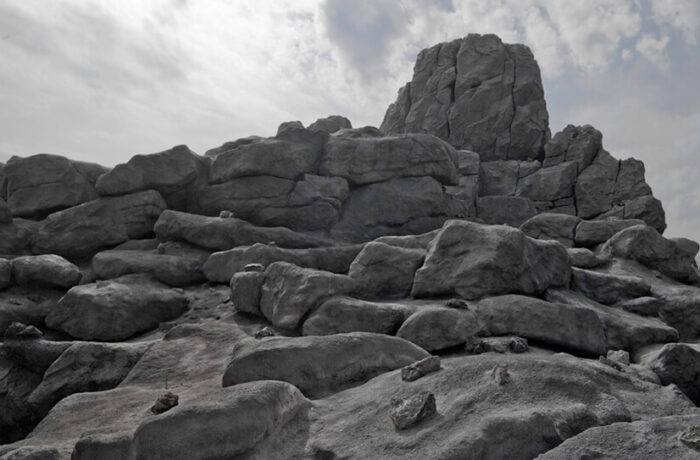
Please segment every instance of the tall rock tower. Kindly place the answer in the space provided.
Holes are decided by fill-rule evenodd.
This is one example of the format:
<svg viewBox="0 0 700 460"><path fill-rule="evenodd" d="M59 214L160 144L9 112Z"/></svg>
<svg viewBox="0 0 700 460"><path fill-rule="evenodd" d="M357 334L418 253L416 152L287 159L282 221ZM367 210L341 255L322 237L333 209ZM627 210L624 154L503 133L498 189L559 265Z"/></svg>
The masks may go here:
<svg viewBox="0 0 700 460"><path fill-rule="evenodd" d="M381 129L384 133L430 133L447 141L457 148L477 151L483 161L537 159L543 156L544 146L550 137L547 111L539 68L530 49L522 44L505 44L495 35L470 34L465 38L443 43L421 51L417 59L412 80L400 89L397 100L387 110Z"/></svg>

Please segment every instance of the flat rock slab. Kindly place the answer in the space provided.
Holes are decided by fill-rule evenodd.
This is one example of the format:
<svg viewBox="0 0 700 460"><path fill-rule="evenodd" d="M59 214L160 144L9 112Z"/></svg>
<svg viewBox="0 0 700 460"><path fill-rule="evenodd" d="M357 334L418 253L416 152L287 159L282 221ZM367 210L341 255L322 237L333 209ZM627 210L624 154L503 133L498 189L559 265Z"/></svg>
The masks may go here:
<svg viewBox="0 0 700 460"><path fill-rule="evenodd" d="M569 259L565 248L557 242L534 240L519 230L504 226L489 226L466 221L453 220L446 223L430 245L423 266L416 271L412 292L413 297L420 297L456 294L467 299L474 299L485 296L512 293L539 294L551 286L567 285L570 277Z"/></svg>
<svg viewBox="0 0 700 460"><path fill-rule="evenodd" d="M81 258L92 254L98 250L119 244L131 239L137 239L152 234L154 224L167 205L161 195L155 191L149 190L121 196L102 198L50 214L47 218L39 222L32 244L32 252L42 254L56 254L69 258Z"/></svg>
<svg viewBox="0 0 700 460"><path fill-rule="evenodd" d="M405 320L413 311L411 307L403 304L386 302L381 303L367 301L341 296L334 296L325 301L315 310L311 313L305 321L302 329L303 335L327 335L350 332L368 332L394 335Z"/></svg>
<svg viewBox="0 0 700 460"><path fill-rule="evenodd" d="M55 255L46 254L48 255L28 256L18 257L12 260L12 274L15 281L18 285L25 287L31 287L40 286L61 289L68 289L78 284L82 278L82 274L79 268L62 257Z"/></svg>
<svg viewBox="0 0 700 460"><path fill-rule="evenodd" d="M411 382L401 382L399 370L376 377L363 385L340 392L315 402L316 421L311 426L306 455L312 457L311 452L324 452L355 458L370 458L378 452L388 459L421 458L530 459L555 447L564 440L595 426L680 414L696 414L696 408L677 391L633 378L594 361L581 360L564 354L541 355L525 354L487 354L442 359L442 369ZM402 432L397 431L386 415L392 408L391 398L405 399L423 391L432 392L435 397L438 415ZM491 375L496 368L507 370L511 380L500 386Z"/></svg>
<svg viewBox="0 0 700 460"><path fill-rule="evenodd" d="M370 333L356 332L326 336L288 337L271 337L258 340L252 339L241 342L235 346L231 360L223 377L223 385L228 386L256 380L282 380L293 384L309 397L320 397L362 382L382 373L402 367L429 356L425 350L400 338Z"/></svg>
<svg viewBox="0 0 700 460"><path fill-rule="evenodd" d="M46 323L49 327L65 332L74 337L84 340L115 341L126 339L138 333L155 328L161 322L173 319L183 313L188 305L188 297L145 275L129 275L112 280L73 287L59 302L46 318Z"/></svg>
<svg viewBox="0 0 700 460"><path fill-rule="evenodd" d="M606 353L606 340L604 324L594 312L582 307L547 302L540 299L516 295L506 295L483 299L476 306L476 312L483 335L504 335L511 334L579 352L585 354L595 356Z"/></svg>
<svg viewBox="0 0 700 460"><path fill-rule="evenodd" d="M650 293L651 287L649 283L640 277L610 274L597 272L578 268L572 268L572 285L587 296L601 303L608 305L623 301L646 296Z"/></svg>
<svg viewBox="0 0 700 460"><path fill-rule="evenodd" d="M210 282L228 283L235 272L243 271L246 265L253 263L259 263L265 267L274 262L283 261L303 267L327 271L335 273L347 273L351 264L364 245L335 246L320 248L284 248L276 245L257 243L252 245L237 247L229 250L216 252L210 255L202 267L203 272Z"/></svg>
<svg viewBox="0 0 700 460"><path fill-rule="evenodd" d="M161 241L184 241L206 249L217 250L226 250L239 246L245 246L257 243L267 243L274 242L281 247L300 248L326 246L333 245L328 240L296 232L284 227L259 227L237 218L231 218L209 217L170 210L166 210L159 216L153 230Z"/></svg>
<svg viewBox="0 0 700 460"><path fill-rule="evenodd" d="M100 252L92 258L92 268L98 279L111 279L134 273L144 273L152 276L159 281L167 285L179 287L204 282L205 278L200 268L201 264L197 258L192 258L146 251L130 250L112 250Z"/></svg>
<svg viewBox="0 0 700 460"><path fill-rule="evenodd" d="M606 458L620 460L637 460L643 458L662 458L682 460L693 460L700 457L700 452L697 435L692 439L692 429L700 426L700 415L680 415L624 423L614 423L607 426L595 427L567 440L555 448L537 457L538 460L553 460L579 458Z"/></svg>

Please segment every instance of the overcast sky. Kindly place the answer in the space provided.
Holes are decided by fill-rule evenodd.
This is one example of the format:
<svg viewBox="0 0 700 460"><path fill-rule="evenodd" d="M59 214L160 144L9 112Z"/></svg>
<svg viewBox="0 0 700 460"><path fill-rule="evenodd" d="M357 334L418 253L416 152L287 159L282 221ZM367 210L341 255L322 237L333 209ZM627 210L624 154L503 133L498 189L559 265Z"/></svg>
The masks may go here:
<svg viewBox="0 0 700 460"><path fill-rule="evenodd" d="M426 46L472 33L497 33L504 41L529 44L541 66L553 134L568 124L592 124L603 132L605 148L618 158L633 156L646 162L648 183L663 202L669 222L667 235L700 238L700 28L700 0L507 0L195 0L0 0L0 159L46 152L109 165L123 162L135 154L156 152L184 142L199 154L226 141L254 134L272 135L281 121L300 120L306 124L329 114L345 114L356 126L380 124L387 105L395 99L398 88L411 78L416 53Z"/></svg>

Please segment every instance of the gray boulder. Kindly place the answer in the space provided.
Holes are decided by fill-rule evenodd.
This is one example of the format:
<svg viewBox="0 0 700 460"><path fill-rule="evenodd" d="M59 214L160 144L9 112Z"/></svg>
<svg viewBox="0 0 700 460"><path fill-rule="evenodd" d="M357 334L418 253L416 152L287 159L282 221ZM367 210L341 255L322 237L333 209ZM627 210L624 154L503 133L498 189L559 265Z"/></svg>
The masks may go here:
<svg viewBox="0 0 700 460"><path fill-rule="evenodd" d="M206 163L185 145L181 145L162 152L145 155L135 155L127 162L118 165L110 171L99 177L96 184L96 190L101 195L123 195L149 189L158 191L164 198L170 209L186 210L188 206L188 186L205 173Z"/></svg>
<svg viewBox="0 0 700 460"><path fill-rule="evenodd" d="M92 260L92 269L98 279L111 279L134 273L144 273L152 276L159 281L170 286L179 287L204 282L205 278L200 268L201 263L197 258L135 250L110 250L97 253Z"/></svg>
<svg viewBox="0 0 700 460"><path fill-rule="evenodd" d="M530 237L545 240L556 240L566 247L573 247L577 227L581 221L579 217L562 214L548 213L541 213L529 219L520 226L520 230Z"/></svg>
<svg viewBox="0 0 700 460"><path fill-rule="evenodd" d="M377 334L361 332L323 336L289 337L271 337L261 340L247 339L235 345L231 359L224 374L222 383L224 387L257 380L280 380L291 383L302 391L307 397L320 397L368 380L377 375L402 367L429 356L427 352L415 345L400 338ZM266 366L260 366L260 362L265 362Z"/></svg>
<svg viewBox="0 0 700 460"><path fill-rule="evenodd" d="M12 284L12 263L9 259L0 258L0 290L6 289L8 287Z"/></svg>
<svg viewBox="0 0 700 460"><path fill-rule="evenodd" d="M199 400L188 405L182 404L177 408L159 416L146 418L137 428L130 445L125 450L132 452L135 458L143 459L202 460L216 458L238 458L264 448L266 438L277 438L287 425L296 426L294 419L305 412L309 405L308 400L293 386L283 382L268 381L245 384L212 394L205 400ZM107 458L98 450L93 457L86 456L80 458ZM270 447L274 452L279 440ZM260 458L269 458L264 450Z"/></svg>
<svg viewBox="0 0 700 460"><path fill-rule="evenodd" d="M51 254L45 255L18 257L12 260L12 276L17 284L24 287L29 287L40 286L61 289L68 289L78 284L82 278L82 274L79 268L62 257Z"/></svg>
<svg viewBox="0 0 700 460"><path fill-rule="evenodd" d="M544 292L548 287L568 284L570 276L569 260L565 248L556 242L536 240L528 237L519 230L504 226L488 226L466 221L453 220L446 223L430 245L424 264L415 274L412 296L419 297L456 294L467 299L473 299L485 296L510 293L535 294Z"/></svg>
<svg viewBox="0 0 700 460"><path fill-rule="evenodd" d="M188 298L146 275L128 275L117 279L73 287L49 313L45 320L48 326L83 340L114 341L124 340L138 333L153 329L161 322L171 320L183 313L188 305Z"/></svg>
<svg viewBox="0 0 700 460"><path fill-rule="evenodd" d="M576 246L592 247L605 242L618 232L632 226L637 225L644 224L644 220L634 219L613 219L593 220L582 220L577 226L575 230L575 242Z"/></svg>
<svg viewBox="0 0 700 460"><path fill-rule="evenodd" d="M0 224L6 224L12 222L13 218L11 210L4 199L0 198Z"/></svg>
<svg viewBox="0 0 700 460"><path fill-rule="evenodd" d="M248 313L257 315L261 315L260 309L261 289L265 279L265 273L261 272L238 272L231 277L230 284L230 289L231 293L230 298L235 309L240 312Z"/></svg>
<svg viewBox="0 0 700 460"><path fill-rule="evenodd" d="M54 211L78 205L82 203L96 199L97 195L91 175L86 174L91 168L100 168L103 173L106 169L96 165L85 164L83 169L76 163L61 156L49 154L38 154L26 158L12 157L5 166L4 171L7 183L7 203L14 216L33 217L42 216Z"/></svg>
<svg viewBox="0 0 700 460"><path fill-rule="evenodd" d="M336 295L349 293L356 287L353 279L345 275L341 275L323 271L304 268L285 262L276 262L267 267L265 274L265 280L261 289L260 311L274 326L286 329L296 329L305 315L321 303L324 299Z"/></svg>
<svg viewBox="0 0 700 460"><path fill-rule="evenodd" d="M552 460L595 457L622 460L630 460L662 458L682 460L692 460L698 458L698 452L697 433L694 434L695 443L687 441L690 430L700 424L700 415L675 415L671 416L621 423L614 423L609 425L594 427L566 440L558 446L539 456L537 460Z"/></svg>
<svg viewBox="0 0 700 460"><path fill-rule="evenodd" d="M46 414L53 405L61 399L71 394L81 392L106 390L116 387L124 378L148 348L149 344L145 343L127 344L110 344L78 342L71 345L50 365L43 375L41 382L32 392L27 401L38 414Z"/></svg>
<svg viewBox="0 0 700 460"><path fill-rule="evenodd" d="M476 306L476 312L482 335L514 335L594 356L604 354L606 350L606 338L604 325L595 312L578 306L547 302L539 299L517 295L507 295L483 299Z"/></svg>
<svg viewBox="0 0 700 460"><path fill-rule="evenodd" d="M700 348L696 345L680 343L669 343L658 349L641 356L640 363L649 367L658 375L663 385L674 384L696 404L700 406Z"/></svg>
<svg viewBox="0 0 700 460"><path fill-rule="evenodd" d="M439 307L425 307L419 309L406 320L398 331L397 336L409 341L428 351L435 351L462 345L473 340L479 330L476 315L470 311Z"/></svg>
<svg viewBox="0 0 700 460"><path fill-rule="evenodd" d="M694 273L693 267L695 255L688 253L686 247L664 237L653 228L646 225L636 225L620 231L607 241L601 249L601 253L628 259L632 259L648 267L680 281L689 281Z"/></svg>
<svg viewBox="0 0 700 460"><path fill-rule="evenodd" d="M232 141L226 142L220 146L210 149L205 152L205 157L214 157L220 154L228 151L233 150L241 146L250 144L258 142L264 140L265 138L256 135L252 135ZM303 128L302 122L295 122L299 124L298 126ZM281 127L287 123L283 123L279 126ZM294 122L286 122L289 123L296 123Z"/></svg>
<svg viewBox="0 0 700 460"><path fill-rule="evenodd" d="M650 284L640 277L597 272L578 268L572 268L572 286L579 290L585 295L598 302L608 305L640 297L646 296L650 294L651 288Z"/></svg>
<svg viewBox="0 0 700 460"><path fill-rule="evenodd" d="M234 218L209 217L175 211L165 210L156 221L153 230L161 241L184 241L203 248L215 250L226 250L239 246L274 242L281 247L298 248L325 246L331 245L331 241L321 238L296 232L283 227L259 227L240 219Z"/></svg>
<svg viewBox="0 0 700 460"><path fill-rule="evenodd" d="M539 69L528 47L521 45L506 45L495 35L471 34L462 39L437 45L424 50L418 55L412 81L400 90L397 101L389 106L380 129L387 133L425 132L443 138L456 147L477 151L485 161L536 158L549 138L548 118Z"/></svg>
<svg viewBox="0 0 700 460"><path fill-rule="evenodd" d="M390 335L394 335L405 320L413 311L410 307L401 304L372 302L341 296L334 296L323 302L318 308L314 310L304 322L302 330L303 335L327 335L351 332L369 332Z"/></svg>
<svg viewBox="0 0 700 460"><path fill-rule="evenodd" d="M629 158L620 162L620 167L614 191L614 202L622 202L643 196L652 195L651 189L645 181L645 170L643 162L633 158Z"/></svg>
<svg viewBox="0 0 700 460"><path fill-rule="evenodd" d="M342 129L352 129L352 125L350 121L345 117L337 115L332 115L325 118L320 118L315 121L308 126L308 129L314 131L321 131L325 132L329 134L334 133Z"/></svg>
<svg viewBox="0 0 700 460"><path fill-rule="evenodd" d="M577 216L587 219L597 216L609 210L612 206L614 194L614 189L619 169L619 161L615 159L606 151L601 149L598 153L593 162L580 173L575 185L575 193Z"/></svg>
<svg viewBox="0 0 700 460"><path fill-rule="evenodd" d="M379 242L371 242L366 244L349 267L348 275L356 281L356 294L364 298L374 299L381 298L398 298L410 296L415 271L422 265L425 257L425 251L420 249L412 249L393 246Z"/></svg>
<svg viewBox="0 0 700 460"><path fill-rule="evenodd" d="M446 193L443 186L431 176L396 178L386 181L367 185L354 189L344 204L341 220L331 230L331 235L340 240L355 242L367 241L386 235L400 235L424 233L439 227L449 218L467 217L469 208L467 203Z"/></svg>
<svg viewBox="0 0 700 460"><path fill-rule="evenodd" d="M431 176L442 184L457 185L457 155L455 150L447 143L433 136L422 134L407 134L407 135L376 138L352 138L332 136L327 143L319 167L320 175L342 177L354 184L359 185L385 181L392 178Z"/></svg>
<svg viewBox="0 0 700 460"><path fill-rule="evenodd" d="M609 263L611 259L608 257L595 253L588 249L584 248L568 248L567 252L569 256L572 267L576 267L586 269L598 268Z"/></svg>
<svg viewBox="0 0 700 460"><path fill-rule="evenodd" d="M320 131L313 131L298 127L285 130L276 137L238 146L237 148L220 153L214 157L211 163L209 175L210 181L216 184L225 182L235 178L250 176L272 176L280 178L293 179L305 173L315 173L320 156L328 135Z"/></svg>
<svg viewBox="0 0 700 460"><path fill-rule="evenodd" d="M598 153L602 148L602 133L589 125L579 126L567 125L563 131L556 133L552 139L544 147L545 154L544 165L545 168L559 164L564 162L573 161L577 164L579 173L586 169L593 161Z"/></svg>
<svg viewBox="0 0 700 460"><path fill-rule="evenodd" d="M227 283L236 272L242 271L247 264L254 263L259 263L265 266L278 261L288 262L301 267L310 268L337 273L347 273L353 260L362 249L363 245L334 246L323 248L308 248L294 249L280 247L275 244L268 244L256 243L250 246L241 246L211 254L203 265L202 269L207 279L212 282Z"/></svg>
<svg viewBox="0 0 700 460"><path fill-rule="evenodd" d="M122 243L130 239L138 239L153 233L153 226L161 213L166 207L166 203L158 192L150 190L117 197L100 198L74 207L53 213L39 223L32 244L33 252L43 254L47 253L60 255L69 258L80 258L90 255L100 249Z"/></svg>

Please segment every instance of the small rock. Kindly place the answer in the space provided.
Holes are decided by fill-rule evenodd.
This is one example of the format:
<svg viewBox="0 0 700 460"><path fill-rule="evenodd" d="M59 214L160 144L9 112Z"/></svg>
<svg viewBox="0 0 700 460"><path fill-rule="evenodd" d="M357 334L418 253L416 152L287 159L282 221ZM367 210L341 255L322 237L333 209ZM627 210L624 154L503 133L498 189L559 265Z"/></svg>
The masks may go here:
<svg viewBox="0 0 700 460"><path fill-rule="evenodd" d="M469 308L468 302L462 299L456 298L452 298L454 299L448 299L444 304L446 307L462 309L468 310Z"/></svg>
<svg viewBox="0 0 700 460"><path fill-rule="evenodd" d="M479 354L488 352L505 353L509 351L516 353L525 353L528 349L528 343L526 339L516 336L505 336L503 337L490 337L479 340L475 345L467 344L466 349L474 354Z"/></svg>
<svg viewBox="0 0 700 460"><path fill-rule="evenodd" d="M500 386L510 382L511 378L509 373L507 367L499 364L495 366L491 372L491 376L497 383Z"/></svg>
<svg viewBox="0 0 700 460"><path fill-rule="evenodd" d="M624 367L618 362L608 358L604 356L600 356L598 361L609 366L617 370L617 371L624 372Z"/></svg>
<svg viewBox="0 0 700 460"><path fill-rule="evenodd" d="M254 334L255 339L261 339L265 337L277 336L276 335L275 330L268 326L266 326L261 329Z"/></svg>
<svg viewBox="0 0 700 460"><path fill-rule="evenodd" d="M679 435L679 440L686 445L696 450L700 450L700 425L693 425Z"/></svg>
<svg viewBox="0 0 700 460"><path fill-rule="evenodd" d="M167 392L160 396L157 400L155 404L150 408L151 412L157 415L165 412L178 405L179 401L179 396L171 392Z"/></svg>
<svg viewBox="0 0 700 460"><path fill-rule="evenodd" d="M42 337L43 333L39 329L32 325L27 325L20 322L13 322L5 331L4 336L5 340L12 338L15 339L37 339Z"/></svg>
<svg viewBox="0 0 700 460"><path fill-rule="evenodd" d="M390 417L395 426L398 430L402 430L414 425L423 420L437 413L435 398L433 394L425 391L405 399L392 398L391 402L392 406Z"/></svg>
<svg viewBox="0 0 700 460"><path fill-rule="evenodd" d="M630 364L630 356L628 351L622 350L609 350L607 353L607 359L617 362L621 364L628 365Z"/></svg>
<svg viewBox="0 0 700 460"><path fill-rule="evenodd" d="M440 369L440 358L437 356L429 356L429 357L422 359L402 368L401 371L401 376L402 380L410 382L410 381L414 381L425 375L436 371Z"/></svg>
<svg viewBox="0 0 700 460"><path fill-rule="evenodd" d="M244 272L263 272L265 268L263 264L257 263L249 263L244 266Z"/></svg>
<svg viewBox="0 0 700 460"><path fill-rule="evenodd" d="M234 216L233 212L232 212L228 210L222 210L221 212L220 210L219 217L222 218L226 219L230 218L233 218Z"/></svg>

